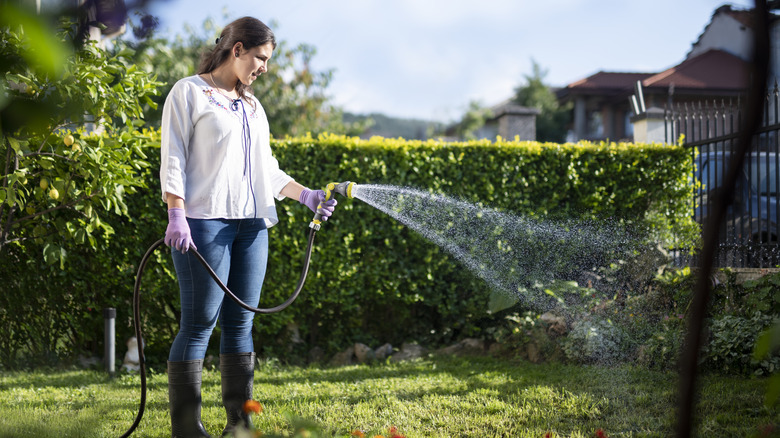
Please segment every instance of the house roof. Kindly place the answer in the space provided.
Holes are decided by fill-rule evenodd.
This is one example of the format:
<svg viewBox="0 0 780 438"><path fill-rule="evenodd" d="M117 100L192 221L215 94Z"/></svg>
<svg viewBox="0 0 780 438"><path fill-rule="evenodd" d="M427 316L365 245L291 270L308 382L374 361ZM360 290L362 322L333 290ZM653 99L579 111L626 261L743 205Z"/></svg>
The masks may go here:
<svg viewBox="0 0 780 438"><path fill-rule="evenodd" d="M568 85L565 89L623 89L632 87L638 80L643 80L654 75L654 73L632 73L610 72L601 71L597 73Z"/></svg>
<svg viewBox="0 0 780 438"><path fill-rule="evenodd" d="M752 9L733 9L732 5L728 4L724 4L716 9L713 13L709 23L705 27L691 47L691 48L686 56L689 56L701 41L717 15L724 14L730 17L746 28L753 30L755 27L755 21ZM773 23L780 19L780 16L772 12L771 9L775 9L779 6L776 3L774 6L770 5L769 22Z"/></svg>
<svg viewBox="0 0 780 438"><path fill-rule="evenodd" d="M533 114L538 115L541 111L536 108L520 106L514 103L514 98L510 98L489 108L492 114L491 119L495 119L507 114L512 115L529 115Z"/></svg>
<svg viewBox="0 0 780 438"><path fill-rule="evenodd" d="M724 51L713 49L695 57L686 60L677 65L659 73L641 73L607 72L601 71L581 80L574 82L563 88L557 93L559 100L574 95L627 96L633 93L633 87L637 81L641 81L644 88L657 91L662 88L664 94L673 83L676 90L681 90L715 92L728 92L741 91L746 88L750 65L739 58Z"/></svg>
<svg viewBox="0 0 780 438"><path fill-rule="evenodd" d="M644 88L661 88L668 89L671 84L677 89L737 91L746 89L750 67L748 63L739 58L724 51L713 49L702 54L686 60L671 68L642 80Z"/></svg>
<svg viewBox="0 0 780 438"><path fill-rule="evenodd" d="M600 71L581 80L572 83L558 90L556 94L559 99L563 99L572 95L617 95L629 92L638 80L643 80L654 75L654 73L643 73L611 72Z"/></svg>
<svg viewBox="0 0 780 438"><path fill-rule="evenodd" d="M730 5L724 5L717 9L713 15L713 16L721 10L736 20L741 24L747 27L752 28L754 27L754 21L751 10L733 10Z"/></svg>

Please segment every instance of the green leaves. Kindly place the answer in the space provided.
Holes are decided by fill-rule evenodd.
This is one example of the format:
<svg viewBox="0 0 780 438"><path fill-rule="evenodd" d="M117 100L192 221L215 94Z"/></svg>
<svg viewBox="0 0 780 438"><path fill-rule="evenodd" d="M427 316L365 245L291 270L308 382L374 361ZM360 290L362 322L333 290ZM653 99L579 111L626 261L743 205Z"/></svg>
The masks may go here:
<svg viewBox="0 0 780 438"><path fill-rule="evenodd" d="M43 77L56 78L60 77L67 58L71 52L68 45L54 35L49 29L44 17L40 16L30 9L25 9L10 1L2 1L0 5L0 28L4 28L4 40L18 44L22 49L19 54L31 68L35 74Z"/></svg>
<svg viewBox="0 0 780 438"><path fill-rule="evenodd" d="M317 188L331 181L351 180L361 184L375 183L405 186L442 193L520 215L566 218L614 218L673 234L688 222L687 187L680 184L688 171L688 155L680 148L608 143L568 145L528 142L496 142L478 141L459 143L376 138L368 140L330 135L278 139L271 144L282 167L303 184ZM357 200L339 200L336 214L318 234L311 271L301 300L281 315L268 315L256 328L265 340L261 348L284 358L289 352L284 330L288 323L296 324L302 338L323 348L337 349L350 342L443 342L463 336L476 335L500 311L515 305L518 299L495 292L435 245L376 210ZM280 260L298 260L305 241L306 214L296 203L282 202L276 205L282 223L270 230L271 259L262 299L270 305L284 298L295 285L297 267ZM565 296L573 285L561 284L548 287L555 295Z"/></svg>
<svg viewBox="0 0 780 438"><path fill-rule="evenodd" d="M138 132L144 116L142 102L157 94L158 83L145 72L138 69L128 57L133 51L126 50L113 54L99 48L91 40L75 53L64 49L69 44L40 23L40 18L3 1L1 20L16 20L0 29L0 57L9 68L0 81L9 97L8 106L3 109L2 140L0 158L0 185L5 208L0 209L0 255L9 243L20 245L33 241L42 246L42 255L47 264L58 260L62 267L67 254L64 248L68 243L95 247L98 237L104 238L113 231L101 218L109 211L116 214L127 214L124 197L147 183L141 179L141 171L149 166L145 150L157 146L159 137L158 132Z"/></svg>

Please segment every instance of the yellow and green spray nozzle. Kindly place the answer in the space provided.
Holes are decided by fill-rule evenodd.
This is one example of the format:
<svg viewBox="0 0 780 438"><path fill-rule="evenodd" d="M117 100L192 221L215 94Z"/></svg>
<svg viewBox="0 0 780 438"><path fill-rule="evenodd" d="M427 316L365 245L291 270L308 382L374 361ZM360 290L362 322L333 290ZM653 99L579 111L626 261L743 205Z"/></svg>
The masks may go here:
<svg viewBox="0 0 780 438"><path fill-rule="evenodd" d="M323 189L325 196L324 202L334 198L335 194L337 193L347 198L352 199L353 197L353 190L356 185L354 182L346 181L341 183L335 182L328 183ZM321 223L321 215L317 212L309 226L315 230L319 230Z"/></svg>

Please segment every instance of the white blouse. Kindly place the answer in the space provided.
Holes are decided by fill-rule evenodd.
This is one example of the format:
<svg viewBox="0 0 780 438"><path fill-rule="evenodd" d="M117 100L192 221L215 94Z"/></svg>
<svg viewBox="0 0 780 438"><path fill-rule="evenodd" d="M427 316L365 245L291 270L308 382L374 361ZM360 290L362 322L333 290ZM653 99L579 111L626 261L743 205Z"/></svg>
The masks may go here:
<svg viewBox="0 0 780 438"><path fill-rule="evenodd" d="M224 218L229 219L264 218L268 228L278 222L274 199L284 199L280 192L293 178L281 170L271 151L269 127L265 112L257 99L250 95L239 101L234 101L218 92L199 76L195 75L180 80L175 84L167 97L163 108L161 138L161 164L160 173L163 202L167 202L166 192L184 198L186 217L200 219ZM247 100L254 102L253 107Z"/></svg>

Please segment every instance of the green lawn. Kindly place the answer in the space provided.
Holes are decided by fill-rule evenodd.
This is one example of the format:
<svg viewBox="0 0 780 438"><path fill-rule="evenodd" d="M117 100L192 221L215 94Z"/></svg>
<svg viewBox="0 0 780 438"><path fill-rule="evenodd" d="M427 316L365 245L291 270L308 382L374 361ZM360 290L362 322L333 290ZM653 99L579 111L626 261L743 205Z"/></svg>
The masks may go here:
<svg viewBox="0 0 780 438"><path fill-rule="evenodd" d="M452 358L438 357L404 363L336 368L299 368L263 363L256 372L254 396L265 408L255 420L262 432L289 434L296 416L316 423L323 436L349 436L356 428L365 431L368 437L384 433L393 425L406 437L544 437L548 431L552 436L591 437L599 427L610 437L668 437L673 435L677 375L627 367L574 366L558 364L536 365L524 362L489 358ZM0 437L119 437L132 424L138 406L140 381L137 375L123 375L111 380L101 372L80 370L0 373ZM763 436L757 432L768 425L779 424L778 410L762 406L766 380L709 375L702 378L699 437ZM165 373L150 375L147 410L135 437L170 437ZM205 371L203 390L203 421L210 433L218 437L224 423L218 370Z"/></svg>

